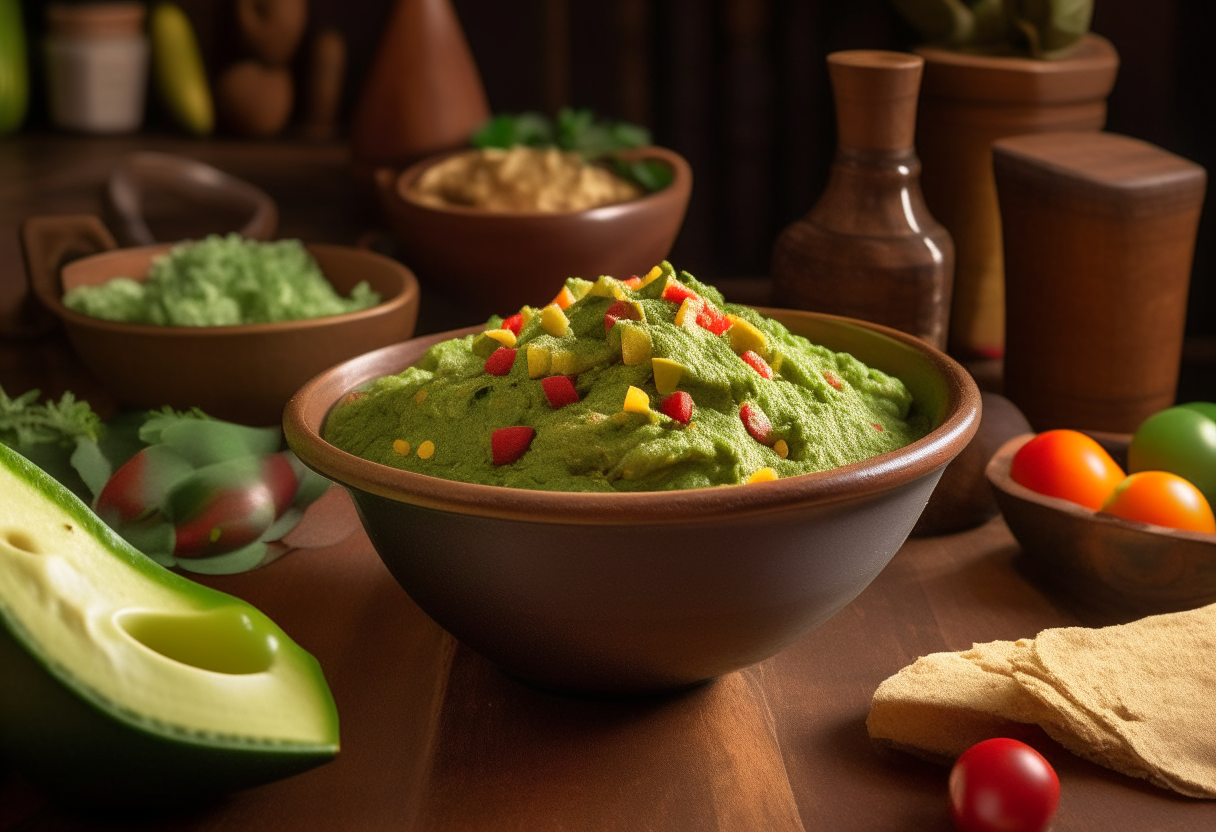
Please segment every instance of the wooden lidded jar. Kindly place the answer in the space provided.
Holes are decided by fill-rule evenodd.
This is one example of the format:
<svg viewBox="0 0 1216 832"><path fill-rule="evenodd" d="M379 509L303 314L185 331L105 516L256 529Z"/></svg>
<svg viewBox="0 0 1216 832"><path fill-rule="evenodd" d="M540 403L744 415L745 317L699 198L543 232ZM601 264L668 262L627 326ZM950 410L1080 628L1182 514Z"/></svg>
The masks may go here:
<svg viewBox="0 0 1216 832"><path fill-rule="evenodd" d="M1004 391L1037 429L1070 428L1129 433L1150 415L1173 404L1179 371L1193 253L1206 182L1203 167L1143 141L1110 133L1076 132L1029 135L999 139L992 147L1004 242L1006 341Z"/></svg>
<svg viewBox="0 0 1216 832"><path fill-rule="evenodd" d="M924 59L912 54L859 50L831 53L827 59L836 108L838 145L826 190L812 210L783 231L774 245L772 264L776 305L847 316L883 324L916 336L943 350L946 344L955 252L949 233L928 212L919 185L920 165L914 147L917 100Z"/></svg>

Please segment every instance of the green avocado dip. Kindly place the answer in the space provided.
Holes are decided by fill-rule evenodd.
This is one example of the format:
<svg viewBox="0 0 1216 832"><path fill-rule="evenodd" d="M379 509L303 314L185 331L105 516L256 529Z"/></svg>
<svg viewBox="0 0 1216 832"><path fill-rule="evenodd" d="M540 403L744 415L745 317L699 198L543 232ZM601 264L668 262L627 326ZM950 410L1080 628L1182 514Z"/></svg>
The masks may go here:
<svg viewBox="0 0 1216 832"><path fill-rule="evenodd" d="M341 314L375 306L381 298L364 281L356 285L347 299L338 295L299 240L267 242L248 240L234 233L226 236L212 235L200 241L181 243L154 260L145 281L116 276L100 285L76 287L65 294L63 301L68 307L83 314L112 321L169 326L224 326L298 320Z"/></svg>
<svg viewBox="0 0 1216 832"><path fill-rule="evenodd" d="M928 417L911 410L912 396L901 381L844 354L815 345L748 307L726 304L718 291L663 263L643 278L585 280L570 278L553 305L489 322L486 332L436 343L414 366L349 394L328 416L322 435L335 446L365 459L418 473L467 482L553 491L633 491L683 489L752 482L830 469L902 447L928 433Z"/></svg>

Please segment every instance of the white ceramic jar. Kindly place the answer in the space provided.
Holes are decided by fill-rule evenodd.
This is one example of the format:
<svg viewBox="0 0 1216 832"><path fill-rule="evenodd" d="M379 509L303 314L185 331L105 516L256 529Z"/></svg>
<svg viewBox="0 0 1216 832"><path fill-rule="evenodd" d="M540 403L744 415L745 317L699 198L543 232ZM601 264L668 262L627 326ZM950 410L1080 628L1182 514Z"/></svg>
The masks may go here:
<svg viewBox="0 0 1216 832"><path fill-rule="evenodd" d="M133 131L142 125L147 84L149 49L143 30L145 6L136 2L81 4L52 3L47 8L48 30L45 47L50 116L56 125L63 128L92 133L113 133Z"/></svg>

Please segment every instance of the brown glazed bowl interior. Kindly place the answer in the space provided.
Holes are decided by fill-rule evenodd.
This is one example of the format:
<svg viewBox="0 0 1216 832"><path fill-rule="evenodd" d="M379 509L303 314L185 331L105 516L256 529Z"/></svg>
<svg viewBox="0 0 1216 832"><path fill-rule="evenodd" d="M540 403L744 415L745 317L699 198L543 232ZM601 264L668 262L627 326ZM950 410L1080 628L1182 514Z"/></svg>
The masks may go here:
<svg viewBox="0 0 1216 832"><path fill-rule="evenodd" d="M372 308L324 318L251 325L203 327L156 326L105 321L70 310L62 302L63 293L77 286L99 284L119 275L145 280L153 258L171 249L169 244L115 250L113 239L94 216L30 218L21 229L32 290L40 303L59 319L80 359L121 404L134 408L197 407L212 416L252 425L280 424L284 404L303 383L325 369L357 355L409 338L415 328L420 294L415 276L398 262L363 249L332 245L306 246L333 287L344 296L362 279L381 295L381 303ZM65 253L104 250L57 268Z"/></svg>
<svg viewBox="0 0 1216 832"><path fill-rule="evenodd" d="M692 188L692 171L681 155L660 147L647 147L620 154L628 160L655 159L671 167L674 179L668 187L627 202L568 213L500 213L464 206L440 207L420 203L410 196L412 185L426 169L453 154L447 153L425 159L400 173L384 168L375 174L382 207L401 251L401 257L427 285L458 301L476 315L511 314L525 304L544 305L569 276L595 279L602 275L624 276L641 275L666 258L682 224Z"/></svg>
<svg viewBox="0 0 1216 832"><path fill-rule="evenodd" d="M1216 535L1166 528L1099 513L1071 502L1032 491L1012 480L1009 469L1014 455L1034 434L1030 433L1008 440L993 457L985 470L1007 524L1021 546L1028 565L1035 576L1086 605L1114 613L1141 615L1190 609L1216 602ZM1124 467L1130 435L1092 432L1092 436Z"/></svg>
<svg viewBox="0 0 1216 832"><path fill-rule="evenodd" d="M356 358L315 377L290 400L283 419L288 444L306 464L349 488L370 538L391 573L420 607L458 639L514 675L557 689L619 693L679 688L759 662L793 643L854 599L890 560L916 522L946 464L967 444L979 421L980 396L972 379L957 363L915 338L875 325L801 311L764 310L799 334L901 377L936 426L930 434L902 449L834 470L751 485L646 493L561 493L488 486L433 478L361 460L326 443L319 434L329 410L349 392L374 379L409 367L435 342L469 330L416 339Z"/></svg>

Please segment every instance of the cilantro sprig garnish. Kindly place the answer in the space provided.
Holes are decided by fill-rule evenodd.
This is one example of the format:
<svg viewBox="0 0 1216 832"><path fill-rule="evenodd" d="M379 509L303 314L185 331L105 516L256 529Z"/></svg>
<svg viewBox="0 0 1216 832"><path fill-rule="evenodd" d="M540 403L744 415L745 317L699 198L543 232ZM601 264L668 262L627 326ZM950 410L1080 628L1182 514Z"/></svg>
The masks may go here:
<svg viewBox="0 0 1216 832"><path fill-rule="evenodd" d="M673 171L666 165L654 159L627 161L618 156L621 151L651 145L651 134L645 127L621 121L598 119L590 109L561 108L555 120L536 112L496 115L472 136L472 145L481 148L508 148L520 145L539 148L552 147L579 153L588 161L607 163L621 176L634 182L651 192L662 189L671 183Z"/></svg>

